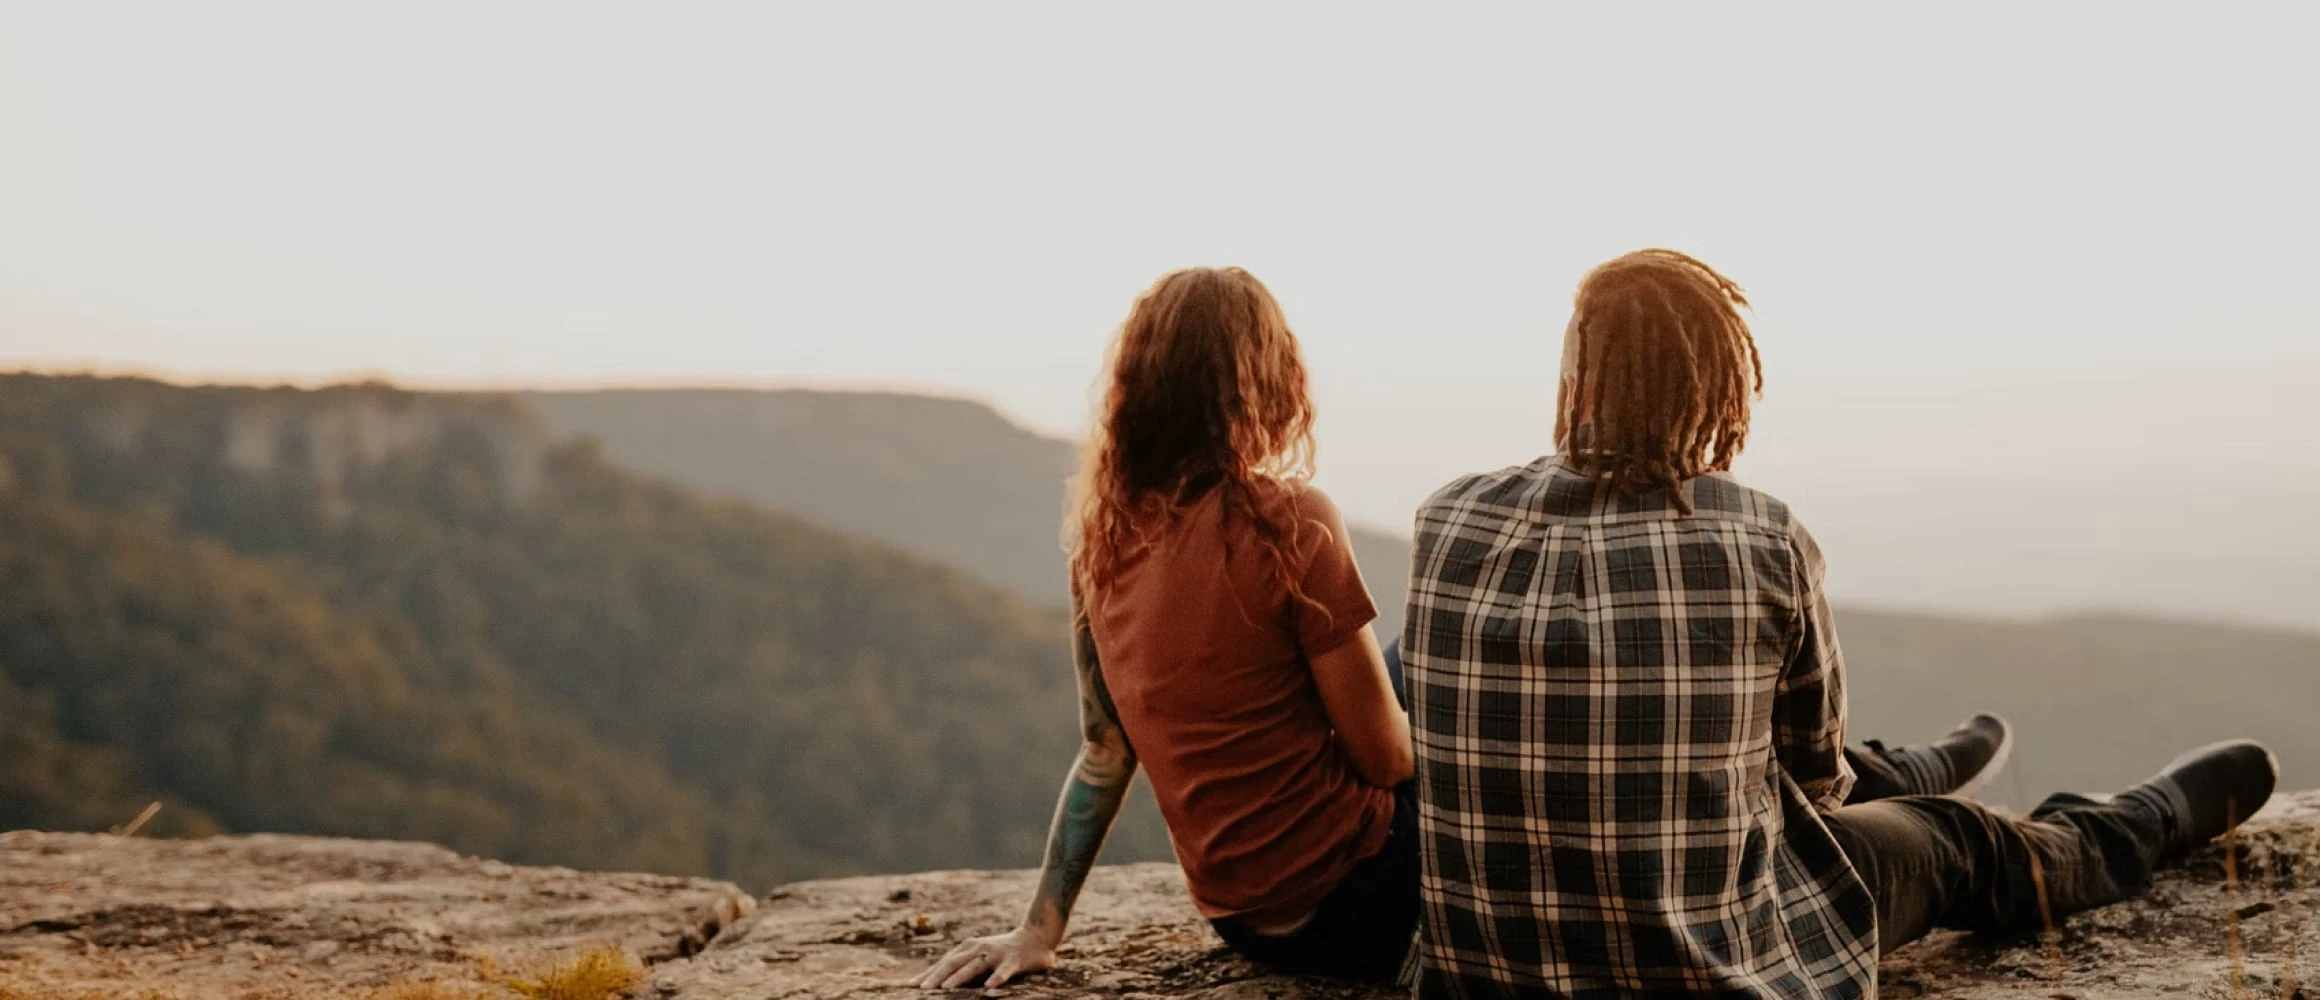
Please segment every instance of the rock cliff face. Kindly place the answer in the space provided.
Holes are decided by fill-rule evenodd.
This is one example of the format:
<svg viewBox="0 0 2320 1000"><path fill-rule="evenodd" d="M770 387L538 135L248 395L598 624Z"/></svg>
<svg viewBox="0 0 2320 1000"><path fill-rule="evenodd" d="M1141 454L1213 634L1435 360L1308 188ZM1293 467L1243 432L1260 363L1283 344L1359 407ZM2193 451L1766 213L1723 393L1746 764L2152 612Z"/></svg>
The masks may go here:
<svg viewBox="0 0 2320 1000"><path fill-rule="evenodd" d="M515 867L462 857L432 846L265 836L170 842L87 835L0 834L0 990L31 998L151 995L180 998L354 996L404 981L491 984L506 971L607 944L628 951L649 966L638 995L665 1000L915 997L909 979L959 937L1010 927L1028 893L1032 873L963 871L797 883L754 901L730 885L702 880ZM1890 958L1882 973L1887 998L2294 996L2320 954L2308 917L2320 897L2320 792L2282 799L2239 835L2165 874L2145 899L2068 920L2043 942L1986 943L1946 934ZM1100 868L1090 882L1060 968L994 994L1021 997L1177 997L1306 999L1390 997L1392 991L1271 976L1230 956L1192 911L1171 865Z"/></svg>

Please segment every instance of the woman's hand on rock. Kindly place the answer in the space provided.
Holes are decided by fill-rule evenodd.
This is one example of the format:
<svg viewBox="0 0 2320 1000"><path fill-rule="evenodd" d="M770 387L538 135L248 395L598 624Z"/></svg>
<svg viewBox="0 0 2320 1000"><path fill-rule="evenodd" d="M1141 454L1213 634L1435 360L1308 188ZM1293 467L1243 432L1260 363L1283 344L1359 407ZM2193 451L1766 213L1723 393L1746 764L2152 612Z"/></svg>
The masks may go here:
<svg viewBox="0 0 2320 1000"><path fill-rule="evenodd" d="M967 986L980 980L985 987L998 987L1018 976L1051 968L1056 959L1056 943L1025 929L1020 928L1005 934L970 939L961 943L933 966L917 983L921 989L949 989Z"/></svg>

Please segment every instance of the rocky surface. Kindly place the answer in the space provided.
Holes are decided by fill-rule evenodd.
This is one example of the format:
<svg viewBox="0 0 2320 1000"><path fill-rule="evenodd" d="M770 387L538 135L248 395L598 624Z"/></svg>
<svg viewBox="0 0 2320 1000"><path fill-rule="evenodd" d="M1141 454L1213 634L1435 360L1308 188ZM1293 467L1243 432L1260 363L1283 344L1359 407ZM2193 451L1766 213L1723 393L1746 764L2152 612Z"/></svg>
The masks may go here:
<svg viewBox="0 0 2320 1000"><path fill-rule="evenodd" d="M0 986L30 997L137 997L147 988L180 1000L349 996L403 981L491 982L595 946L616 946L650 963L689 955L754 907L754 900L734 886L708 880L516 866L469 858L432 845L260 835L169 842L94 834L0 833Z"/></svg>
<svg viewBox="0 0 2320 1000"><path fill-rule="evenodd" d="M917 997L913 977L958 938L1010 927L1030 889L1032 873L965 871L799 883L753 902L729 885L701 880L504 866L427 846L260 836L169 842L92 835L0 834L0 985L31 997L136 996L129 986L183 999L350 996L396 981L493 982L499 970L524 967L599 945L622 947L649 965L640 997L668 1000ZM1948 999L2290 996L2320 953L2309 917L2320 895L2320 792L2279 801L2238 837L2165 874L2147 899L2067 920L2046 942L1984 943L1949 934L1895 955L1883 970L1883 996ZM1190 909L1171 865L1102 867L1091 878L1060 968L1001 991L961 991L1018 997L1176 997L1308 1000L1386 997L1391 991L1271 976L1231 956Z"/></svg>
<svg viewBox="0 0 2320 1000"><path fill-rule="evenodd" d="M2320 962L2320 939L2305 917L2320 901L2320 856L2320 818L2320 792L2278 802L2234 840L2231 851L2243 884L2228 887L2221 845L2166 873L2147 899L2066 920L2049 946L2040 942L1992 945L1950 933L1911 947L1887 962L1881 977L1884 997L1996 998L2232 996L2232 915L2238 919L2243 991L2249 996L2281 996L2281 982ZM650 984L669 998L922 997L907 983L960 937L1006 930L1018 918L1034 879L1033 873L961 871L803 883L777 890L757 911L694 958L655 968ZM1275 1000L1388 997L1394 993L1269 976L1232 956L1191 910L1172 865L1101 867L1090 879L1059 969L998 992L1022 998L1127 997L1269 998Z"/></svg>
<svg viewBox="0 0 2320 1000"><path fill-rule="evenodd" d="M802 883L775 890L757 912L689 961L656 968L648 984L667 998L745 997L785 1000L826 997L871 998L928 996L911 985L918 974L963 936L1003 932L1019 918L1037 874L1027 871L955 871ZM1088 997L1347 998L1389 995L1379 991L1267 975L1233 956L1190 908L1179 871L1168 863L1098 867L1082 894L1059 968L997 991L977 991L1024 998Z"/></svg>

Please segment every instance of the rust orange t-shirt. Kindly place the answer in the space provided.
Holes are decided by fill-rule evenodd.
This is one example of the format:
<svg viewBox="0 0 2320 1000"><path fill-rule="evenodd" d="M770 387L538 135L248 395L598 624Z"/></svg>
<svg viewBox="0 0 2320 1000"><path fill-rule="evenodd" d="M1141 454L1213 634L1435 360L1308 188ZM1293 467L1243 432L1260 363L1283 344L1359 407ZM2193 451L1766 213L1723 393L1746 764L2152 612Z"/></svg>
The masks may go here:
<svg viewBox="0 0 2320 1000"><path fill-rule="evenodd" d="M1246 516L1228 512L1217 489L1153 532L1149 546L1128 554L1094 600L1085 602L1102 673L1126 734L1149 778L1198 909L1207 917L1293 918L1317 905L1357 863L1383 848L1394 806L1390 789L1366 783L1340 748L1313 679L1310 658L1352 640L1377 614L1356 566L1340 514L1326 496L1308 486L1267 482L1256 503L1275 525L1297 525L1291 565L1301 588L1321 609L1295 601L1270 573L1269 555Z"/></svg>

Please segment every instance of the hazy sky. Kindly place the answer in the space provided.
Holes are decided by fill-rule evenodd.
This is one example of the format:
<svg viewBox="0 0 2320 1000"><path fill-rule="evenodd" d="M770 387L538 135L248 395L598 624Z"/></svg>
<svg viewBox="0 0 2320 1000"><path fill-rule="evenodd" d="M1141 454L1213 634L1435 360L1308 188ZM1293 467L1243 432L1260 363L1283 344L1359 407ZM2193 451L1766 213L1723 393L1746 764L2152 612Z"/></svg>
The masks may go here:
<svg viewBox="0 0 2320 1000"><path fill-rule="evenodd" d="M1414 502L1455 473L1524 461L1546 448L1554 363L1571 287L1587 265L1637 246L1670 245L1703 256L1752 290L1771 382L1745 475L1794 499L1838 561L1838 584L1861 599L1985 610L2127 605L2320 623L2320 315L2319 74L2312 5L2183 5L2148 13L2105 4L1785 5L1777 14L1702 5L1405 7L1386 17L1333 4L311 4L0 3L0 366L94 367L241 380L379 374L426 383L718 382L896 384L971 394L1056 434L1081 427L1103 345L1137 291L1172 266L1241 263L1273 285L1306 343L1322 411L1323 481L1357 518L1401 529Z"/></svg>

